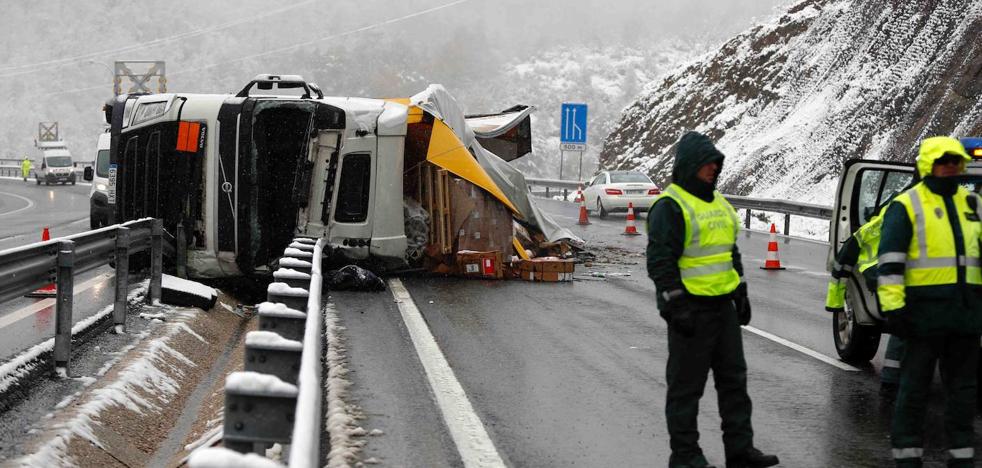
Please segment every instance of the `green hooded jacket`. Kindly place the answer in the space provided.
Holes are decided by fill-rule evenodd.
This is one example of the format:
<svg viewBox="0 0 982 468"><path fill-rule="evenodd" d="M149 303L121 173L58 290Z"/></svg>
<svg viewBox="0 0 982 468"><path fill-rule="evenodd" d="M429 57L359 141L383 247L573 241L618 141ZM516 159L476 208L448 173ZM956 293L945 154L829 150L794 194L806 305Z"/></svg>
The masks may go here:
<svg viewBox="0 0 982 468"><path fill-rule="evenodd" d="M678 261L684 251L685 223L681 209L677 203L667 197L659 197L648 212L647 219L648 242L646 251L648 276L654 281L657 291L657 305L664 318L665 302L662 293L677 290L684 290L678 266ZM704 134L691 131L682 136L677 145L671 180L690 193L706 201L712 201L716 183L708 184L695 177L699 168L710 162L718 162L721 167L725 157ZM739 275L744 276L739 250L734 244L733 251L733 265Z"/></svg>

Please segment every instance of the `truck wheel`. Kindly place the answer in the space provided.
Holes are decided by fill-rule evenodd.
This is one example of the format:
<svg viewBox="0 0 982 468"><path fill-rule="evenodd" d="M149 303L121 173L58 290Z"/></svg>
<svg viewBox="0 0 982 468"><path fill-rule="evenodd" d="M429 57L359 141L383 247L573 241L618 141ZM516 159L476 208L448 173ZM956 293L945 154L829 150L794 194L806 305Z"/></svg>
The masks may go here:
<svg viewBox="0 0 982 468"><path fill-rule="evenodd" d="M853 364L866 364L875 356L879 346L880 334L878 327L858 324L856 320L852 304L848 296L851 291L847 289L847 294L844 310L833 314L833 334L837 353L843 361Z"/></svg>

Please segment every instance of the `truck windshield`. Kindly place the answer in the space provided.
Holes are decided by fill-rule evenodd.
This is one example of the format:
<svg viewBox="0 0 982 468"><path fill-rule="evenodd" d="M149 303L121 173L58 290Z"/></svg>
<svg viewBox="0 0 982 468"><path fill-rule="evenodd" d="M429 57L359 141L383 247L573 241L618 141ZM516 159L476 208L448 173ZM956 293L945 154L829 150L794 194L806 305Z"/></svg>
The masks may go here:
<svg viewBox="0 0 982 468"><path fill-rule="evenodd" d="M109 159L109 150L99 150L97 155L96 166L95 172L98 177L108 177Z"/></svg>
<svg viewBox="0 0 982 468"><path fill-rule="evenodd" d="M68 167L72 166L72 161L70 157L66 156L55 156L46 158L46 164L51 167Z"/></svg>

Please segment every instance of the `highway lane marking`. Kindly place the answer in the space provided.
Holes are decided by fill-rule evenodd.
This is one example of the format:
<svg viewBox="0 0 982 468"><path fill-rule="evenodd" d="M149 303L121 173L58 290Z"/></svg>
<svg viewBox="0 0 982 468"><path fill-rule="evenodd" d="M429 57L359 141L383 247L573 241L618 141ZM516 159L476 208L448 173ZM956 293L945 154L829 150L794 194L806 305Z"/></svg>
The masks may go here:
<svg viewBox="0 0 982 468"><path fill-rule="evenodd" d="M859 373L860 369L847 364L832 358L813 350L767 332L748 325L741 327L750 332L795 350L843 370Z"/></svg>
<svg viewBox="0 0 982 468"><path fill-rule="evenodd" d="M15 194L7 192L0 192L0 194L7 195L20 199L27 202L28 204L27 206L8 212L0 213L0 216L4 216L11 215L31 208L35 205L33 201L25 197Z"/></svg>
<svg viewBox="0 0 982 468"><path fill-rule="evenodd" d="M465 467L502 467L506 466L486 431L482 422L475 412L467 396L425 322L408 291L399 279L388 280L390 288L424 369L446 424L460 454Z"/></svg>
<svg viewBox="0 0 982 468"><path fill-rule="evenodd" d="M55 305L55 299L48 298L37 302L9 314L0 317L0 329L4 328L25 318L31 316L44 309ZM99 283L113 276L109 274L102 274L76 286L73 291L73 295L77 295L95 286Z"/></svg>

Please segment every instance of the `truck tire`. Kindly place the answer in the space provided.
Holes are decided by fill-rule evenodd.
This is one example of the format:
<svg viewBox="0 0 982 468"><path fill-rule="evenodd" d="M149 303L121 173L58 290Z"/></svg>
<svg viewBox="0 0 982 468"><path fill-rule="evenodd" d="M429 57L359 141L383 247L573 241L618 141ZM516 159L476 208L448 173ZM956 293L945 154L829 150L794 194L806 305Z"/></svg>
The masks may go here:
<svg viewBox="0 0 982 468"><path fill-rule="evenodd" d="M837 353L842 360L848 363L862 365L867 363L876 355L879 345L881 332L877 326L862 325L856 322L855 314L849 295L852 291L848 289L843 311L834 313L832 322L834 339Z"/></svg>

